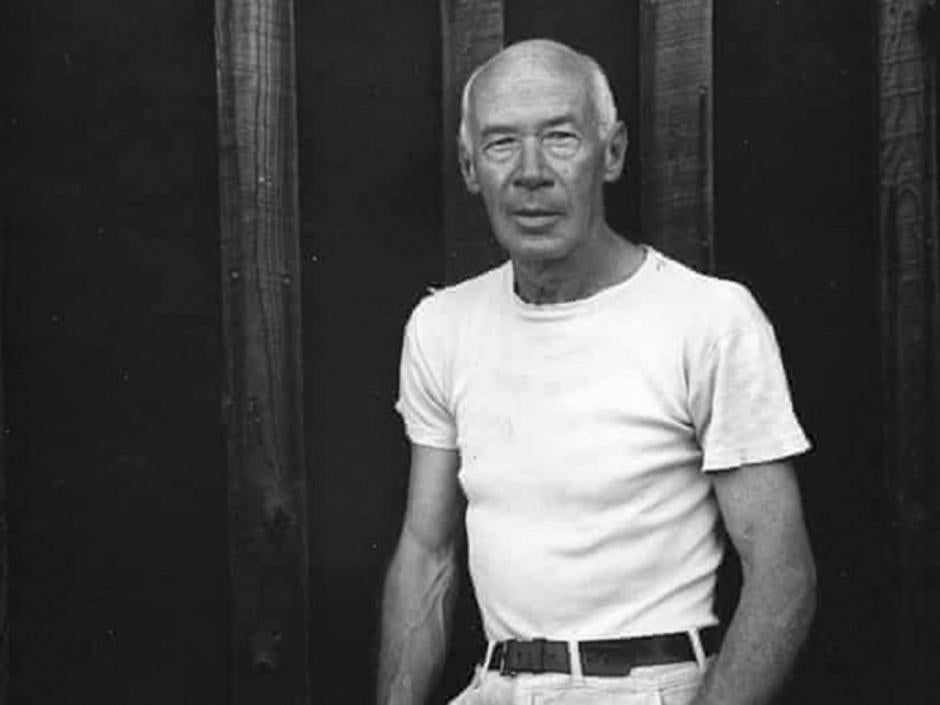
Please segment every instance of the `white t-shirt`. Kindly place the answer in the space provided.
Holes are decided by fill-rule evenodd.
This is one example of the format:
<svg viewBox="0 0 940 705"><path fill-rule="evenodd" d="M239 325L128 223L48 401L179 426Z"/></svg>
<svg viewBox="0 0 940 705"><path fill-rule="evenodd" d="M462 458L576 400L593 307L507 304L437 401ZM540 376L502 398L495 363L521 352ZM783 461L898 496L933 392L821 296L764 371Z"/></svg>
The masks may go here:
<svg viewBox="0 0 940 705"><path fill-rule="evenodd" d="M468 499L466 519L470 570L488 638L599 639L678 631L715 624L713 605L715 574L723 549L717 532L718 510L706 472L785 457L810 447L793 413L786 379L772 328L748 291L742 285L701 275L648 247L646 260L631 278L581 300L549 305L527 305L514 292L510 263L425 298L415 309L405 330L398 408L413 444L460 450L459 479Z"/></svg>

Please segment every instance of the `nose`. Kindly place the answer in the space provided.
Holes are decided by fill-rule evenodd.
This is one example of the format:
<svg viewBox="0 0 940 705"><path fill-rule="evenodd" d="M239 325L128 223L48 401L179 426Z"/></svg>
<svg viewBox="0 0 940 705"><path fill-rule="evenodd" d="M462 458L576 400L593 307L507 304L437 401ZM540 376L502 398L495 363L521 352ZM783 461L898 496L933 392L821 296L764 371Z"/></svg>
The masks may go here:
<svg viewBox="0 0 940 705"><path fill-rule="evenodd" d="M552 180L548 169L538 140L529 138L522 141L518 164L513 177L514 185L527 189L535 189L551 185Z"/></svg>

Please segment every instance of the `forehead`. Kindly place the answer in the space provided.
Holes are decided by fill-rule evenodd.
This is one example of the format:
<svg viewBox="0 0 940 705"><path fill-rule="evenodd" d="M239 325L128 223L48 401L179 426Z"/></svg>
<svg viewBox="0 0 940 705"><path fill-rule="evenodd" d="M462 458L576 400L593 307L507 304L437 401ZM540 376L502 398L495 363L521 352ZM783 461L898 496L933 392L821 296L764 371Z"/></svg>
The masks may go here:
<svg viewBox="0 0 940 705"><path fill-rule="evenodd" d="M477 128L482 130L494 126L513 126L567 118L581 122L590 118L588 79L584 70L567 57L556 57L537 55L519 57L509 57L491 66L478 77L472 92L472 110Z"/></svg>

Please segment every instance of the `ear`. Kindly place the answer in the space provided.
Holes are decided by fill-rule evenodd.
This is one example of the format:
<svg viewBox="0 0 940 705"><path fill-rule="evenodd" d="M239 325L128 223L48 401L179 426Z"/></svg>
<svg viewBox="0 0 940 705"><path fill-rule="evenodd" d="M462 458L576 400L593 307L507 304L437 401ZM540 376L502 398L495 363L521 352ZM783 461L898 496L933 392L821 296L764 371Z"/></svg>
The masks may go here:
<svg viewBox="0 0 940 705"><path fill-rule="evenodd" d="M467 189L470 193L475 194L480 193L480 186L476 174L473 156L467 148L463 141L458 138L458 158L461 172Z"/></svg>
<svg viewBox="0 0 940 705"><path fill-rule="evenodd" d="M609 182L614 182L618 180L622 172L629 142L627 128L623 122L618 121L611 129L605 146L604 163L604 181Z"/></svg>

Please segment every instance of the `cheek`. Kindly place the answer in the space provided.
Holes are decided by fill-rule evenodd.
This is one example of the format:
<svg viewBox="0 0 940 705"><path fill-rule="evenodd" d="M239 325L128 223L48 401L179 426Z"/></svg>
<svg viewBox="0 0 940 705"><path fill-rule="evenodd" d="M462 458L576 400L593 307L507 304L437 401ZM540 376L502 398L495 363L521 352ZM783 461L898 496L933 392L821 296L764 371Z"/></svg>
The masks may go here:
<svg viewBox="0 0 940 705"><path fill-rule="evenodd" d="M596 201L598 194L603 194L603 174L594 169L582 168L584 169L572 170L566 180L570 192L581 207L592 207Z"/></svg>
<svg viewBox="0 0 940 705"><path fill-rule="evenodd" d="M499 194L503 189L508 180L505 175L498 170L491 168L483 170L478 170L478 182L482 194L486 197L492 197Z"/></svg>
<svg viewBox="0 0 940 705"><path fill-rule="evenodd" d="M505 200L502 195L502 189L499 184L490 182L484 185L480 194L488 211L495 215L499 214L501 201Z"/></svg>
<svg viewBox="0 0 940 705"><path fill-rule="evenodd" d="M595 176L589 164L577 160L573 161L554 161L550 166L558 187L573 197L586 192L591 192L595 183Z"/></svg>

